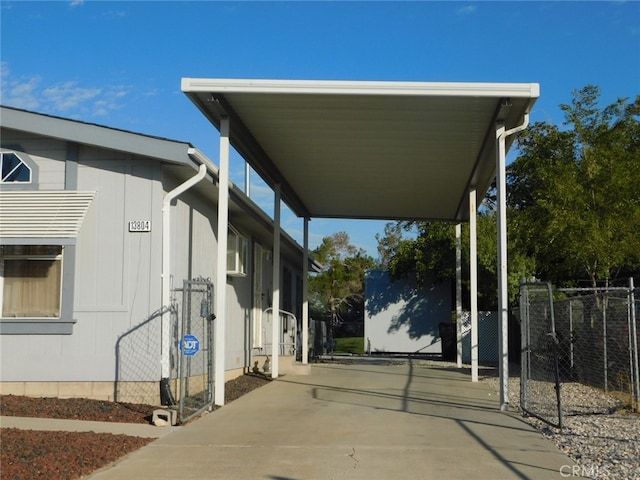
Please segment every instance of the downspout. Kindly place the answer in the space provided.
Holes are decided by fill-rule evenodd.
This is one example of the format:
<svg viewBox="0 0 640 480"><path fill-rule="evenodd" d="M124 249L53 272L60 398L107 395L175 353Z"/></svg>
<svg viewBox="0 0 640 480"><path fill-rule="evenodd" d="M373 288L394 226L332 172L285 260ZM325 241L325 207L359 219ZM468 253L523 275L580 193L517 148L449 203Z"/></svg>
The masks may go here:
<svg viewBox="0 0 640 480"><path fill-rule="evenodd" d="M529 123L529 113L525 113L523 117L523 122L522 124L504 132L502 134L503 139L514 134L519 132L522 131L528 127Z"/></svg>
<svg viewBox="0 0 640 480"><path fill-rule="evenodd" d="M171 201L204 179L208 168L204 162L200 164L198 173L166 194L163 199L162 216L162 294L161 298L162 312L162 335L160 398L162 405L175 405L176 403L169 386L170 368L171 330L171 319L169 305L171 292L170 271L170 213ZM189 156L203 160L197 150L189 147L188 152Z"/></svg>
<svg viewBox="0 0 640 480"><path fill-rule="evenodd" d="M499 352L500 358L499 365L500 387L500 407L503 411L507 409L509 401L508 382L509 376L508 353L508 282L507 259L507 235L506 212L506 172L505 149L505 138L526 128L529 123L529 113L525 113L522 124L506 131L503 125L496 126L497 154L497 176L496 180L497 188L498 218L498 289L499 341Z"/></svg>

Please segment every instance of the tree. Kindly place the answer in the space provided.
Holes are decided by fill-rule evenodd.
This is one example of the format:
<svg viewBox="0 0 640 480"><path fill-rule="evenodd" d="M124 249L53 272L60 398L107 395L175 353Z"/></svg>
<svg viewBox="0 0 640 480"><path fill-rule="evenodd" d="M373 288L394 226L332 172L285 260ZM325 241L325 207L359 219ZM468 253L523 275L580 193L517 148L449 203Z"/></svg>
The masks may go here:
<svg viewBox="0 0 640 480"><path fill-rule="evenodd" d="M638 118L640 111L640 95L630 105L624 98L602 109L598 108L599 88L590 85L574 93L572 105L562 105L569 129L562 131L557 127L543 122L536 123L519 137L518 144L520 155L509 168L509 185L508 204L511 210L510 235L517 239L517 247L526 254L535 257L537 276L562 283L586 275L593 287L600 280L615 278L620 269L640 267L640 199L638 192L640 181L640 125Z"/></svg>
<svg viewBox="0 0 640 480"><path fill-rule="evenodd" d="M405 277L411 272L415 272L418 285L423 286L431 277L436 283L446 281L456 282L455 256L456 252L455 225L446 223L436 222L403 221L386 224L384 237L377 236L380 254L392 280ZM495 203L488 201L477 216L478 295L478 305L481 310L495 310L497 306L497 226L494 208ZM517 296L520 277L530 275L533 261L515 252L510 255L509 272L509 297L514 300ZM462 278L465 304L468 309L469 269L469 229L463 227L461 239L462 267ZM404 238L403 233L411 232L412 238Z"/></svg>
<svg viewBox="0 0 640 480"><path fill-rule="evenodd" d="M364 250L351 245L348 234L344 232L339 232L324 238L321 243L313 252L314 259L323 266L322 272L311 276L309 284L310 298L310 307L314 316L328 319L331 331L341 320L343 316L355 311L358 315L363 316L365 270L377 267L374 259L366 254Z"/></svg>

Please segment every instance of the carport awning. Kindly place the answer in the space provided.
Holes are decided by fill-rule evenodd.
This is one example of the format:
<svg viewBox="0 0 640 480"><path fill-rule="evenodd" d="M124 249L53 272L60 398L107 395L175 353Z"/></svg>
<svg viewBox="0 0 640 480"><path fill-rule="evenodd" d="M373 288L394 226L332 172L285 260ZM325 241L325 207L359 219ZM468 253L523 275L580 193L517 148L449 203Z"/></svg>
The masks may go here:
<svg viewBox="0 0 640 480"><path fill-rule="evenodd" d="M469 219L468 192L473 187L481 197L495 179L496 161L495 131L497 123L504 123L506 130L518 126L539 96L539 85L535 83L463 83L371 82L211 79L183 78L182 89L212 123L219 128L221 117L230 117L230 142L270 186L281 184L282 198L297 215L307 217L465 221ZM508 137L508 148L514 137Z"/></svg>

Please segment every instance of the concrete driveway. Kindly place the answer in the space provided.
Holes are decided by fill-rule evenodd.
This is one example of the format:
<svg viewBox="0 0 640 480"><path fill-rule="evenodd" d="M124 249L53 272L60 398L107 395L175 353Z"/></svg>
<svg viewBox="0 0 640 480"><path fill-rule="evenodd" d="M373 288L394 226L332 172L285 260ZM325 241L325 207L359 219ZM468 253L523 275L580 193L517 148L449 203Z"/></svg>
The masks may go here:
<svg viewBox="0 0 640 480"><path fill-rule="evenodd" d="M573 462L517 415L499 411L497 394L484 383L471 383L469 376L458 370L433 368L417 361L395 364L314 364L309 375L287 375L159 439L130 455L120 462L91 476L91 480L170 479L280 480L365 479L563 479Z"/></svg>

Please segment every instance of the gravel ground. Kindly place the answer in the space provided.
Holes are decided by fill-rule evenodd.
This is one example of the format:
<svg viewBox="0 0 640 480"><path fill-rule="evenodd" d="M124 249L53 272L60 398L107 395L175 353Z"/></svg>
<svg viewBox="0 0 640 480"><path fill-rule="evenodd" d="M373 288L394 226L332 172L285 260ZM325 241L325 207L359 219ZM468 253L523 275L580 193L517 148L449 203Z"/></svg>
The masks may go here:
<svg viewBox="0 0 640 480"><path fill-rule="evenodd" d="M0 428L0 477L9 480L76 480L84 477L153 441L153 439L93 432L58 432L23 430L12 428ZM0 413L5 416L18 416L150 424L155 406L80 399L37 398L8 395L2 395L0 399ZM258 375L249 374L225 383L225 398L227 403L269 382L268 378Z"/></svg>
<svg viewBox="0 0 640 480"><path fill-rule="evenodd" d="M530 416L524 418L578 464L573 472L569 470L565 471L567 477L572 477L613 480L640 480L640 415L625 410L621 401L599 390L577 383L564 383L560 386L563 410L563 426L561 430ZM531 387L530 404L536 406L535 410L544 412L545 408L542 402L534 403L537 392L543 392L552 399L550 406L554 405L555 391L550 385L535 385ZM509 402L511 410L520 411L520 378L509 378ZM494 375L481 379L487 382L498 392L500 383ZM548 410L549 418L553 416L552 411Z"/></svg>

